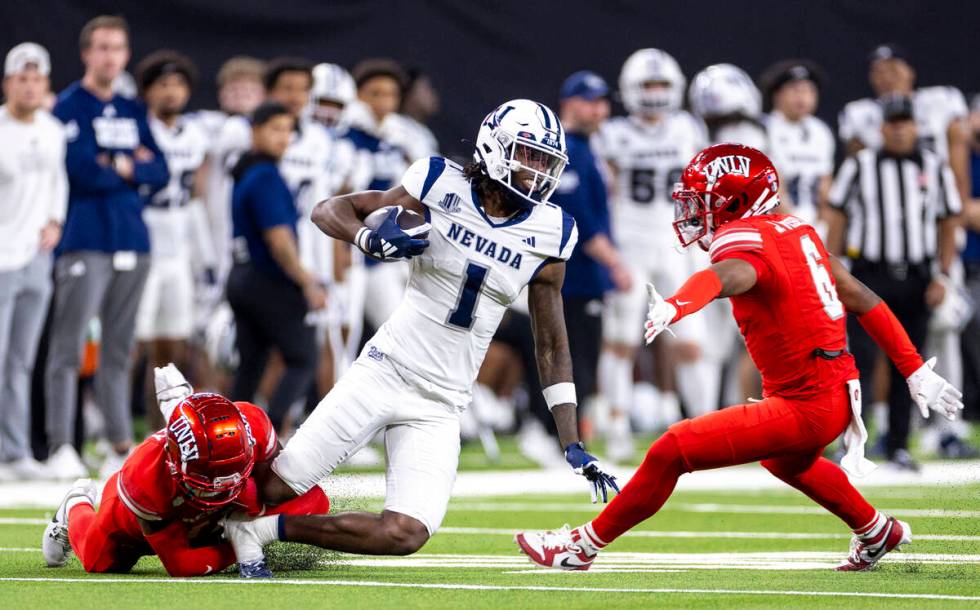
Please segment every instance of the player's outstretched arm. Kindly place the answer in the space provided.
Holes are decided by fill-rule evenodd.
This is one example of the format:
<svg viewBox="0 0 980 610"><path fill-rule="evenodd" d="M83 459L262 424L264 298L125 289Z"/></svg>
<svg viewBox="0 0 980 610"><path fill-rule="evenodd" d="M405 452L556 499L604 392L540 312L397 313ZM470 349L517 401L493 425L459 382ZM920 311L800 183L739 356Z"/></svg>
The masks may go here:
<svg viewBox="0 0 980 610"><path fill-rule="evenodd" d="M331 237L355 244L355 238L359 230L364 228L363 220L377 209L387 206L400 205L419 214L424 215L424 205L409 194L404 187L399 186L386 191L364 191L327 199L318 203L311 214L311 220L321 231Z"/></svg>
<svg viewBox="0 0 980 610"><path fill-rule="evenodd" d="M645 324L645 343L650 344L659 334L681 319L700 310L716 298L730 297L744 293L754 287L758 280L758 273L753 265L739 258L732 258L715 263L710 267L692 275L673 296L663 299L652 284L648 284L649 307Z"/></svg>
<svg viewBox="0 0 980 610"><path fill-rule="evenodd" d="M573 381L572 366L563 311L561 288L564 281L565 263L557 260L544 266L529 285L528 301L531 316L538 370L546 401L556 423L560 443L565 452L566 460L577 474L584 476L589 482L593 504L600 496L605 503L608 499L608 488L620 491L614 477L603 471L599 461L587 452L579 439L576 414L577 400Z"/></svg>
<svg viewBox="0 0 980 610"><path fill-rule="evenodd" d="M229 542L221 542L210 546L191 547L186 528L180 521L171 522L161 527L154 527L147 522L140 520L146 540L157 555L169 575L173 577L186 577L201 576L222 571L236 561L234 550Z"/></svg>
<svg viewBox="0 0 980 610"><path fill-rule="evenodd" d="M908 336L905 330L888 306L880 297L851 275L835 257L831 257L831 268L837 287L838 296L848 312L856 314L861 325L878 346L884 351L906 379L913 399L919 407L923 417L928 418L930 410L934 410L952 420L963 407L961 393L942 377L933 371L936 357L925 362Z"/></svg>

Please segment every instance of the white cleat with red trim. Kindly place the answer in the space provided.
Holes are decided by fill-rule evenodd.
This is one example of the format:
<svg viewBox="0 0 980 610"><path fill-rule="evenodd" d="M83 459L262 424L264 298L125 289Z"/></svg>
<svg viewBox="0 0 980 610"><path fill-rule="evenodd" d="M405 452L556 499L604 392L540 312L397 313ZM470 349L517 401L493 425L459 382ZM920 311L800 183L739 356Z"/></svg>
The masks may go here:
<svg viewBox="0 0 980 610"><path fill-rule="evenodd" d="M852 538L850 555L834 570L839 571L867 571L873 569L877 563L884 555L893 550L900 550L900 546L911 542L911 529L908 524L893 517L887 517L886 522L879 533L869 540L865 540L856 535Z"/></svg>
<svg viewBox="0 0 980 610"><path fill-rule="evenodd" d="M566 570L584 571L589 569L597 554L588 552L578 539L578 533L567 525L556 531L518 532L514 539L523 553L527 555L532 562L542 567Z"/></svg>

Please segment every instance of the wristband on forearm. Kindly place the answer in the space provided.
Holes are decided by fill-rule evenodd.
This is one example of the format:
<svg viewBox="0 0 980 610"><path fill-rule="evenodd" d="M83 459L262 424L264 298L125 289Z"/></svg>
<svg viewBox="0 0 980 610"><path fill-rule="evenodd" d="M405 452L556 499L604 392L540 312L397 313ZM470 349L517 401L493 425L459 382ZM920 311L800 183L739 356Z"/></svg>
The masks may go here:
<svg viewBox="0 0 980 610"><path fill-rule="evenodd" d="M563 404L577 404L577 399L575 385L571 382L562 382L544 388L542 392L549 410L553 409L556 406Z"/></svg>
<svg viewBox="0 0 980 610"><path fill-rule="evenodd" d="M712 269L705 269L692 275L673 296L664 300L676 307L677 313L671 321L673 323L688 315L697 312L721 294L722 286L719 276Z"/></svg>
<svg viewBox="0 0 980 610"><path fill-rule="evenodd" d="M904 377L908 377L923 365L923 360L903 327L885 302L881 301L869 311L858 317L859 322L868 334L889 358Z"/></svg>
<svg viewBox="0 0 980 610"><path fill-rule="evenodd" d="M361 227L355 235L353 242L364 254L372 254L369 248L369 239L372 231L366 227Z"/></svg>

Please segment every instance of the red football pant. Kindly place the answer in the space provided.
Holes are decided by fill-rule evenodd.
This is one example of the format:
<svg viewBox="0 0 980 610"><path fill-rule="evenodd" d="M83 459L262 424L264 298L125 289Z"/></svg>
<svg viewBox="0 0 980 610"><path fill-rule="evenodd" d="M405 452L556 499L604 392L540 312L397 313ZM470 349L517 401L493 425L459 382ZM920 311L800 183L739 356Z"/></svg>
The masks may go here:
<svg viewBox="0 0 980 610"><path fill-rule="evenodd" d="M592 523L594 532L606 544L657 512L671 494L682 473L759 461L774 475L802 492L856 530L874 519L876 511L850 483L846 475L837 465L821 456L823 449L843 432L850 420L851 412L846 386L842 383L839 388L810 400L794 400L772 397L757 403L739 405L675 424L653 444L633 478Z"/></svg>
<svg viewBox="0 0 980 610"><path fill-rule="evenodd" d="M192 548L183 523L176 521L149 535L145 535L136 517L117 495L117 473L107 480L98 512L86 502L72 508L69 515L69 538L72 547L87 572L102 573L124 573L130 571L141 556L157 554L170 576L196 576L222 571L237 561L230 543ZM266 514L284 513L293 515L326 514L329 510L329 500L321 488L316 486L305 494L271 509Z"/></svg>

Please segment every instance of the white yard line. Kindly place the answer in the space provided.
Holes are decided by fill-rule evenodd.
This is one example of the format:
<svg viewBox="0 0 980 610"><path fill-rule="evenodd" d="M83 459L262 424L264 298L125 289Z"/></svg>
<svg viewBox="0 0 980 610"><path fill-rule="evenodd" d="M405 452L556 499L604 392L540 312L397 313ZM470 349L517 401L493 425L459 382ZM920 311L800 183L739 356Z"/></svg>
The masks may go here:
<svg viewBox="0 0 980 610"><path fill-rule="evenodd" d="M726 596L829 597L848 597L882 599L909 599L980 602L980 596L964 595L838 591L807 591L750 589L746 590L724 589L639 588L589 587L576 587L517 585L417 583L403 583L370 581L291 579L251 580L208 578L191 579L137 578L34 578L1 577L0 582L25 582L63 585L67 583L95 585L164 583L180 585L245 586L275 586L279 585L302 586L388 588L487 591L507 591L592 593L657 594L697 594Z"/></svg>
<svg viewBox="0 0 980 610"><path fill-rule="evenodd" d="M850 539L851 535L846 533L765 532L686 531L629 531L623 537L648 538L682 538L705 539L750 539L777 540L784 539L807 540L833 540ZM454 535L500 535L513 536L518 529L498 528L449 527L441 527L438 533ZM980 542L980 535L915 534L914 541ZM50 520L34 518L0 518L0 525L46 525Z"/></svg>
<svg viewBox="0 0 980 610"><path fill-rule="evenodd" d="M663 511L680 512L711 513L782 514L830 515L824 508L815 505L811 506L752 504L692 503L669 502L664 506ZM514 512L563 512L598 513L602 506L585 503L479 502L464 501L450 503L449 511ZM893 516L907 517L964 518L972 519L980 517L980 510L915 509L911 508L880 508L881 511Z"/></svg>
<svg viewBox="0 0 980 610"><path fill-rule="evenodd" d="M743 539L770 539L777 540L786 539L809 540L833 540L850 539L852 534L838 533L764 532L746 532L652 531L631 531L624 534L623 537L650 538ZM443 527L439 529L439 534L470 535L503 535L512 536L516 533L517 529L497 528ZM974 535L944 535L914 534L914 541L941 541L980 542L980 536Z"/></svg>

